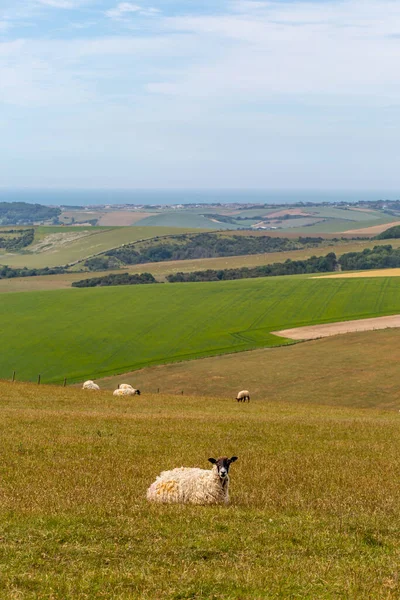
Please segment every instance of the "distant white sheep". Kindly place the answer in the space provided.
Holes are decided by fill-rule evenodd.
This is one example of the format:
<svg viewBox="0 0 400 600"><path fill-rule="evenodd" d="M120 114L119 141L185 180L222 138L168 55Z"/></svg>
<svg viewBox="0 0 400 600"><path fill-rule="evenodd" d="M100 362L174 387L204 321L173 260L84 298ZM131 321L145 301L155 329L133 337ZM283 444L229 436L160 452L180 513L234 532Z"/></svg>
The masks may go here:
<svg viewBox="0 0 400 600"><path fill-rule="evenodd" d="M139 389L135 389L131 387L127 388L117 388L113 393L114 396L129 396L140 395L141 393Z"/></svg>
<svg viewBox="0 0 400 600"><path fill-rule="evenodd" d="M124 383L120 384L118 384L118 389L134 389L132 385Z"/></svg>
<svg viewBox="0 0 400 600"><path fill-rule="evenodd" d="M241 390L237 395L236 400L239 402L246 402L246 399L249 403L250 401L250 395L248 390Z"/></svg>
<svg viewBox="0 0 400 600"><path fill-rule="evenodd" d="M89 381L85 381L82 387L82 389L91 390L100 390L100 387L91 380L87 380Z"/></svg>
<svg viewBox="0 0 400 600"><path fill-rule="evenodd" d="M161 503L175 503L200 505L225 504L229 502L229 470L230 464L236 461L238 457L234 456L230 458L224 457L216 459L212 458L207 459L213 464L212 470L206 470L198 468L188 468L182 467L167 471L161 473L147 490L147 499L152 502Z"/></svg>

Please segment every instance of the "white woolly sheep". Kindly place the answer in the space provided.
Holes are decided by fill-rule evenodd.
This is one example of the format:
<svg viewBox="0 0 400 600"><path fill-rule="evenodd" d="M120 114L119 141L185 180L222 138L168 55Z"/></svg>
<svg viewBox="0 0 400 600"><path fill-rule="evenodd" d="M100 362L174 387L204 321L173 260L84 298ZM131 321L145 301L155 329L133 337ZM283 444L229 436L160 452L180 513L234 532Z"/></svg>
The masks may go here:
<svg viewBox="0 0 400 600"><path fill-rule="evenodd" d="M118 384L117 389L134 389L132 385L124 383L120 384Z"/></svg>
<svg viewBox="0 0 400 600"><path fill-rule="evenodd" d="M120 388L116 389L113 393L114 396L130 396L139 395L141 394L140 390L132 388Z"/></svg>
<svg viewBox="0 0 400 600"><path fill-rule="evenodd" d="M167 471L161 473L147 490L147 499L152 502L161 503L176 503L201 505L224 504L229 502L229 475L228 475L230 464L236 461L238 457L234 456L230 458L224 457L216 459L212 458L207 459L213 464L213 469L209 470L197 468L188 468L182 467Z"/></svg>
<svg viewBox="0 0 400 600"><path fill-rule="evenodd" d="M249 403L250 401L250 395L248 390L241 390L237 395L236 400L239 402L246 402L246 399Z"/></svg>
<svg viewBox="0 0 400 600"><path fill-rule="evenodd" d="M100 387L91 380L89 380L84 382L82 389L91 390L100 390Z"/></svg>

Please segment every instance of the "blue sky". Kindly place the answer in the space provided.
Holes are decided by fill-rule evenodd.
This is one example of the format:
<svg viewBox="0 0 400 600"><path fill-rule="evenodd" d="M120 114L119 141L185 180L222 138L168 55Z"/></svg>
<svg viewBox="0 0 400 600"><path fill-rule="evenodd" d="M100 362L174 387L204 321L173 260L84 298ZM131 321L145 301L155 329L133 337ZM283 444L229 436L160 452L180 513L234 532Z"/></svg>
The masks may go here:
<svg viewBox="0 0 400 600"><path fill-rule="evenodd" d="M137 0L122 2L111 0L0 0L0 186L146 188L365 189L400 190L400 82L398 71L400 52L400 2L396 0L184 0Z"/></svg>

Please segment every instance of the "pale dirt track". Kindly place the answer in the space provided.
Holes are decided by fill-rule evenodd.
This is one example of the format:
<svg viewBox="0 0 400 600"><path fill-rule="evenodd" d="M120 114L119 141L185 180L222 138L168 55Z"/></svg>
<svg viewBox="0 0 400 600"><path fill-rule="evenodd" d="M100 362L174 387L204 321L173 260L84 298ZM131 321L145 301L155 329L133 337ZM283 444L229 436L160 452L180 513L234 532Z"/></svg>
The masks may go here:
<svg viewBox="0 0 400 600"><path fill-rule="evenodd" d="M400 315L393 315L391 316L381 317L326 324L302 327L272 332L275 335L295 340L310 340L342 334L353 332L374 330L400 327Z"/></svg>
<svg viewBox="0 0 400 600"><path fill-rule="evenodd" d="M323 276L322 279L329 278L351 278L382 277L391 277L400 276L400 268L393 268L391 269L387 269L371 270L359 272L342 272L336 273L332 275ZM321 277L314 277L314 279L321 279Z"/></svg>

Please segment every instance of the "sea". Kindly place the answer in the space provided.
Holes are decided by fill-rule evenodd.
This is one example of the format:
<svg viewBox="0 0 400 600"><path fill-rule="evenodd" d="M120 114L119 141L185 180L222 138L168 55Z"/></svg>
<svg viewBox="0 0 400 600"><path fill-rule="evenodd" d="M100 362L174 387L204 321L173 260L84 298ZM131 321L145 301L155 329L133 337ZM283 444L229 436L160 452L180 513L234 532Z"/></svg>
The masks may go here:
<svg viewBox="0 0 400 600"><path fill-rule="evenodd" d="M279 205L310 202L315 203L354 203L362 201L395 200L400 199L400 191L381 191L361 190L357 191L295 190L164 190L88 189L26 189L14 189L0 188L0 202L20 202L37 203L45 205L70 206L118 205L122 204L145 205L202 204L226 203L255 204L275 204Z"/></svg>

